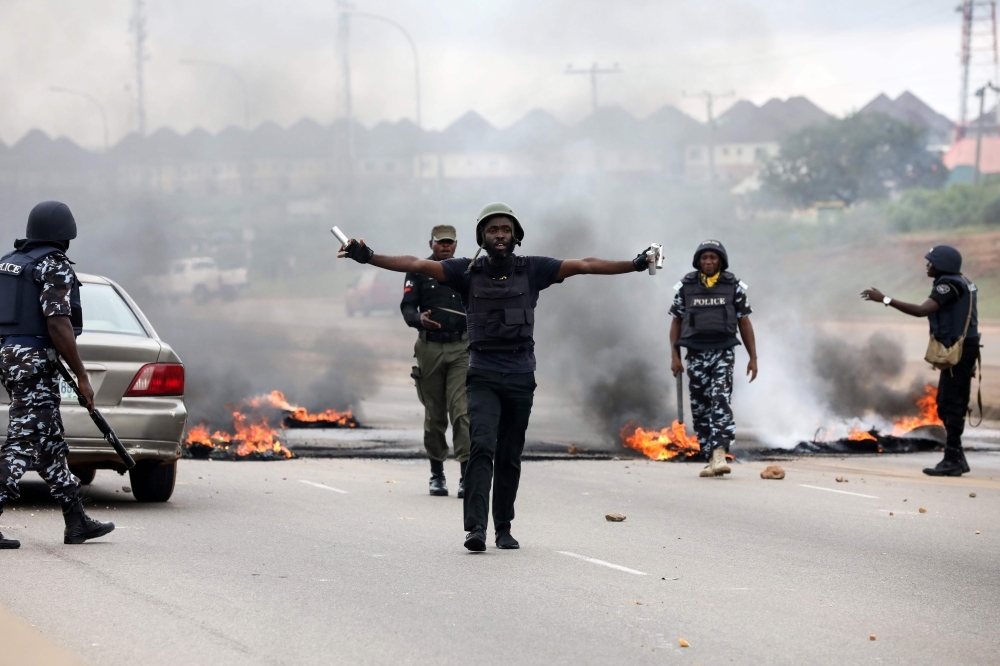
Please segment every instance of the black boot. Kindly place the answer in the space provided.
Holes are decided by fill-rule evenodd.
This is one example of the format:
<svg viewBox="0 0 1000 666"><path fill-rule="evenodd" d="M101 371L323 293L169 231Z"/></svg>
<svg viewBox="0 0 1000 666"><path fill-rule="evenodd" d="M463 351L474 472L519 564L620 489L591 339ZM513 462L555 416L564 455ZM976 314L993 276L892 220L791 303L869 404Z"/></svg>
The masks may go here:
<svg viewBox="0 0 1000 666"><path fill-rule="evenodd" d="M964 455L958 450L946 448L944 458L934 468L925 468L922 473L932 476L960 476L968 470L967 465L963 465Z"/></svg>
<svg viewBox="0 0 1000 666"><path fill-rule="evenodd" d="M517 540L513 538L509 530L502 532L497 532L495 542L497 549L519 549L519 544Z"/></svg>
<svg viewBox="0 0 1000 666"><path fill-rule="evenodd" d="M468 550L475 552L482 552L486 550L486 544L485 540L486 536L486 532L485 527L477 525L467 534L464 545Z"/></svg>
<svg viewBox="0 0 1000 666"><path fill-rule="evenodd" d="M17 540L4 538L2 533L0 533L0 549L18 549L20 546L20 542ZM0 506L0 515L2 515L4 507Z"/></svg>
<svg viewBox="0 0 1000 666"><path fill-rule="evenodd" d="M431 476L429 482L429 494L433 496L446 496L449 494L444 473L442 461L430 460L431 470Z"/></svg>
<svg viewBox="0 0 1000 666"><path fill-rule="evenodd" d="M467 465L467 461L460 463L461 475L459 486L459 489L457 493L457 498L464 498L465 494L464 479L466 472Z"/></svg>
<svg viewBox="0 0 1000 666"><path fill-rule="evenodd" d="M116 528L112 522L103 523L91 518L85 513L82 501L78 500L74 503L63 507L63 513L65 525L64 538L64 544L81 544L88 540L104 536Z"/></svg>
<svg viewBox="0 0 1000 666"><path fill-rule="evenodd" d="M966 457L964 453L964 449L958 449L957 456L958 460L962 466L963 473L969 473L970 469Z"/></svg>

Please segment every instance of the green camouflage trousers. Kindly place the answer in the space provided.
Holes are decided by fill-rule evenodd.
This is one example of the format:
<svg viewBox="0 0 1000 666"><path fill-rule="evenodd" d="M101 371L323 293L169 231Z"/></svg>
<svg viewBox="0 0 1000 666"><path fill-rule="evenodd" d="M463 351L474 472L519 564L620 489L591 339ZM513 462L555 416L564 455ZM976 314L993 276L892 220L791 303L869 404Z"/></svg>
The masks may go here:
<svg viewBox="0 0 1000 666"><path fill-rule="evenodd" d="M62 505L71 504L81 497L79 480L70 472L67 461L68 446L63 437L63 428L59 410L60 401L59 380L54 363L56 350L35 348L16 345L7 345L0 348L0 381L11 396L10 417L6 440L0 447L0 504L19 497L18 482L31 464L49 486L53 496Z"/></svg>
<svg viewBox="0 0 1000 666"><path fill-rule="evenodd" d="M449 456L446 432L450 420L453 430L454 458L460 462L468 460L470 453L469 421L466 399L466 377L469 365L469 354L466 341L446 343L428 342L421 337L416 342L414 355L417 361L411 376L415 379L418 396L425 409L424 434L424 444L430 460L443 461Z"/></svg>

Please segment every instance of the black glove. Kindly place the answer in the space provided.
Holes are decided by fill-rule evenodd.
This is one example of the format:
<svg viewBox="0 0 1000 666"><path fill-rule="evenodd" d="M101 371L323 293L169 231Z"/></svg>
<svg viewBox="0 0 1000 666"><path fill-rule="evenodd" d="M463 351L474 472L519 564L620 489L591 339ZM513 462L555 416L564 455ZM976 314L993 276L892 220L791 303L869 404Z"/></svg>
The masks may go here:
<svg viewBox="0 0 1000 666"><path fill-rule="evenodd" d="M649 265L648 262L647 252L653 248L650 245L647 249L640 252L632 262L635 269L638 272L646 271Z"/></svg>
<svg viewBox="0 0 1000 666"><path fill-rule="evenodd" d="M345 256L361 264L367 264L374 254L374 251L366 245L362 246L357 240L351 239L345 250Z"/></svg>

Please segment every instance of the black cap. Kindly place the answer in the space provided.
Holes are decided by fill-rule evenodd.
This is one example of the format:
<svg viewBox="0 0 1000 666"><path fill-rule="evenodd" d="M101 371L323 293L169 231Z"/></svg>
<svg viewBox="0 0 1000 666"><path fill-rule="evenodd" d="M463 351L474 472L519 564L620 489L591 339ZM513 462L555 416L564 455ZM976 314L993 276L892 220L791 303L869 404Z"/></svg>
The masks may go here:
<svg viewBox="0 0 1000 666"><path fill-rule="evenodd" d="M719 255L720 259L720 272L727 270L729 265L728 256L725 248L722 243L716 240L705 240L697 247L692 263L694 268L700 270L700 266L699 262L701 254L707 251L712 251Z"/></svg>
<svg viewBox="0 0 1000 666"><path fill-rule="evenodd" d="M76 222L69 208L63 203L56 201L45 201L36 205L29 214L26 231L26 238L31 240L64 241L75 239L77 235L77 227Z"/></svg>
<svg viewBox="0 0 1000 666"><path fill-rule="evenodd" d="M962 257L960 253L956 248L946 245L933 246L925 256L934 268L943 274L960 274L962 263Z"/></svg>

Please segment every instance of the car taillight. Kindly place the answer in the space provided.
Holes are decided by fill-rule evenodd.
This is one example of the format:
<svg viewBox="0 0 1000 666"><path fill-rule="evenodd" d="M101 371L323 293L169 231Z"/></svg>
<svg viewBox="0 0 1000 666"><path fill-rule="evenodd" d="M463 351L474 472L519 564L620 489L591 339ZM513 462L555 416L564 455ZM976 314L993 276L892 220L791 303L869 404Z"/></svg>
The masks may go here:
<svg viewBox="0 0 1000 666"><path fill-rule="evenodd" d="M184 365L177 364L153 363L143 366L136 375L125 394L126 397L152 396L183 396L185 381Z"/></svg>

